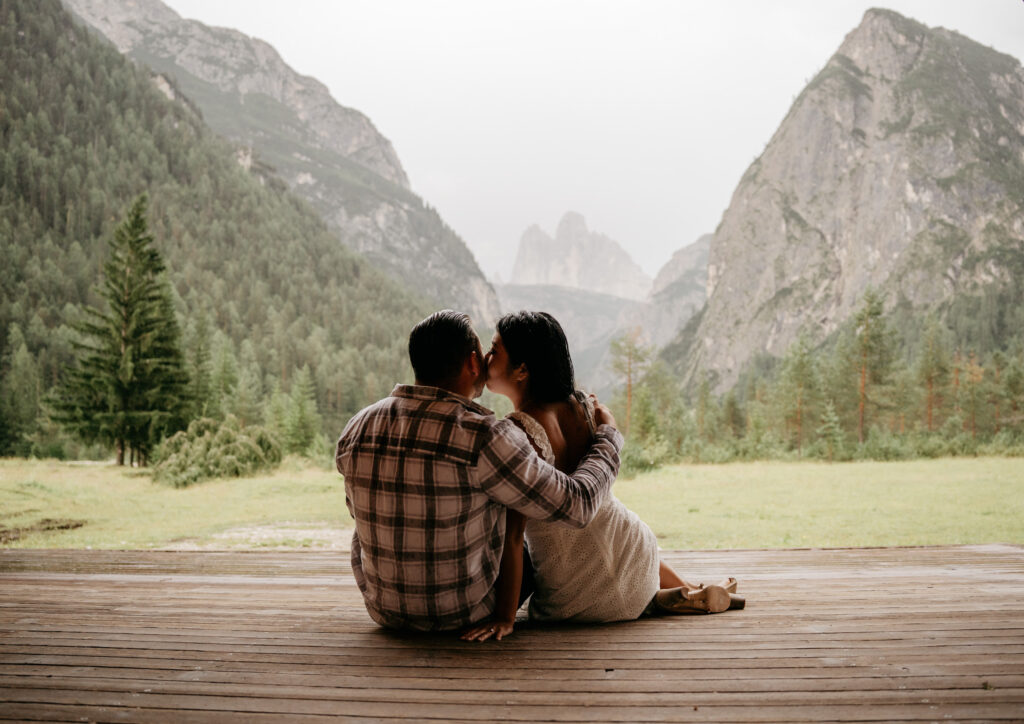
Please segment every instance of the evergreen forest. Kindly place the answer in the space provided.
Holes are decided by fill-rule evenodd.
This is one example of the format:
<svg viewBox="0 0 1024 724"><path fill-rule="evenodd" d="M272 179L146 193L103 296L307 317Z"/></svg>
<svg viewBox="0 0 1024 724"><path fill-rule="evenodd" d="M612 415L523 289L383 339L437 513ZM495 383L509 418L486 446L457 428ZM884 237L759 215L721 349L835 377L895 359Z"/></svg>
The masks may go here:
<svg viewBox="0 0 1024 724"><path fill-rule="evenodd" d="M760 459L885 460L986 454L1024 456L1024 340L1018 335L987 348L969 347L950 324L935 313L917 319L916 328L905 327L906 311L885 311L880 294L868 289L856 314L833 336L816 346L803 336L791 345L782 359L764 357L750 367L733 388L716 394L713 377L705 374L693 390L682 390L664 355L642 345L639 334L624 334L612 342L613 365L623 384L614 406L631 442L624 451L624 469L634 473L674 461L713 462Z"/></svg>
<svg viewBox="0 0 1024 724"><path fill-rule="evenodd" d="M164 262L174 312L180 325L186 380L182 420L233 416L244 424L263 423L295 448L337 433L350 415L409 376L404 342L409 329L430 307L340 244L308 205L287 192L282 182L255 163L249 172L239 164L234 148L210 132L190 103L170 100L155 87L149 71L126 60L115 48L74 22L57 0L1 0L0 9L0 301L0 455L72 456L91 453L54 423L47 402L76 358L77 329L85 307L105 308L100 291L110 238L137 196L148 195L148 229Z"/></svg>

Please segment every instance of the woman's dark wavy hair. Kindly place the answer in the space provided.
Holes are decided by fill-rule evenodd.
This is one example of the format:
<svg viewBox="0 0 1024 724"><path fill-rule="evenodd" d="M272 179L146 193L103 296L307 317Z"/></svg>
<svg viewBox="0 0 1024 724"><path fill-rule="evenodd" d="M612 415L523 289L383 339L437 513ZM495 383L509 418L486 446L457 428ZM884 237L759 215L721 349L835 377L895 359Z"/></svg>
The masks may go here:
<svg viewBox="0 0 1024 724"><path fill-rule="evenodd" d="M562 401L570 397L575 389L574 369L566 337L562 328L554 317L544 312L519 311L504 315L496 322L496 329L508 354L512 368L524 363L529 374L527 392L528 398L537 403L546 403Z"/></svg>

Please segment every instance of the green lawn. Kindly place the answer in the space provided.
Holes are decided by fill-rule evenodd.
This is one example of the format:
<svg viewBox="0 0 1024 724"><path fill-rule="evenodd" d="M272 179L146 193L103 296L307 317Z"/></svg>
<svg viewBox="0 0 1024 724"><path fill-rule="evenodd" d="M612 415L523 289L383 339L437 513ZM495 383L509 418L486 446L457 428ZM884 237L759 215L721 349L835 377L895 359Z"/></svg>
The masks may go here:
<svg viewBox="0 0 1024 724"><path fill-rule="evenodd" d="M1024 543L1024 460L1009 458L961 458L904 462L840 464L773 462L673 466L616 483L615 494L654 528L662 547L687 549L948 544L997 542ZM339 475L292 459L271 475L242 479L210 481L182 490L152 484L147 474L106 464L0 459L0 545L8 547L137 548L183 544L316 547L330 544L321 533L351 528ZM218 535L239 528L248 539L225 539Z"/></svg>
<svg viewBox="0 0 1024 724"><path fill-rule="evenodd" d="M342 478L336 472L289 458L274 474L249 478L215 480L180 489L154 484L146 473L106 464L0 459L0 526L8 531L39 526L41 520L85 521L79 528L22 533L18 539L1 544L10 547L113 548L162 547L189 539L208 543L216 534L231 528L287 522L292 529L314 524L351 529L351 521L345 508ZM299 547L306 541L288 534Z"/></svg>
<svg viewBox="0 0 1024 724"><path fill-rule="evenodd" d="M768 462L673 466L615 484L618 497L652 526L663 548L680 549L885 546L981 543L993 542L1024 543L1024 458L951 458L900 462L864 462L833 464L813 462Z"/></svg>

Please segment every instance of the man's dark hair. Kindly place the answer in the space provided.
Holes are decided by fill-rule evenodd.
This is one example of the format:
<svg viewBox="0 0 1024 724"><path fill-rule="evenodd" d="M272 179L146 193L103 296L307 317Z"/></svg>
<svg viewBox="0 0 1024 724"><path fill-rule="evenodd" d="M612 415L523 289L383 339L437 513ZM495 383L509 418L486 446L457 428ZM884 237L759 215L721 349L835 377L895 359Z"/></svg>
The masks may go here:
<svg viewBox="0 0 1024 724"><path fill-rule="evenodd" d="M410 359L417 381L425 385L445 387L456 381L466 360L473 351L479 351L479 340L472 326L470 318L466 314L447 309L433 313L417 324L410 333L408 348Z"/></svg>
<svg viewBox="0 0 1024 724"><path fill-rule="evenodd" d="M574 370L566 337L558 321L548 313L520 311L507 314L498 320L496 329L507 352L512 368L525 363L529 375L526 393L529 399L538 403L547 403L567 400L575 390Z"/></svg>

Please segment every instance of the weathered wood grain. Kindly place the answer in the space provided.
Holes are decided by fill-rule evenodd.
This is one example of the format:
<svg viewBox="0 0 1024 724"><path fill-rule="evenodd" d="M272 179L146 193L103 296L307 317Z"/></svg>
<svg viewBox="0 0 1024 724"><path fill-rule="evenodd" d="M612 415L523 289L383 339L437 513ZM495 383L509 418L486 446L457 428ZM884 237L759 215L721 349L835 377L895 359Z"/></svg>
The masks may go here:
<svg viewBox="0 0 1024 724"><path fill-rule="evenodd" d="M747 609L718 615L651 619L600 626L522 626L506 641L468 644L451 635L402 635L380 629L366 616L345 554L313 552L0 551L0 719L175 722L350 721L851 721L1024 721L1024 547L980 546L834 550L665 552L665 557L688 578L709 581L735 574L748 601Z"/></svg>

